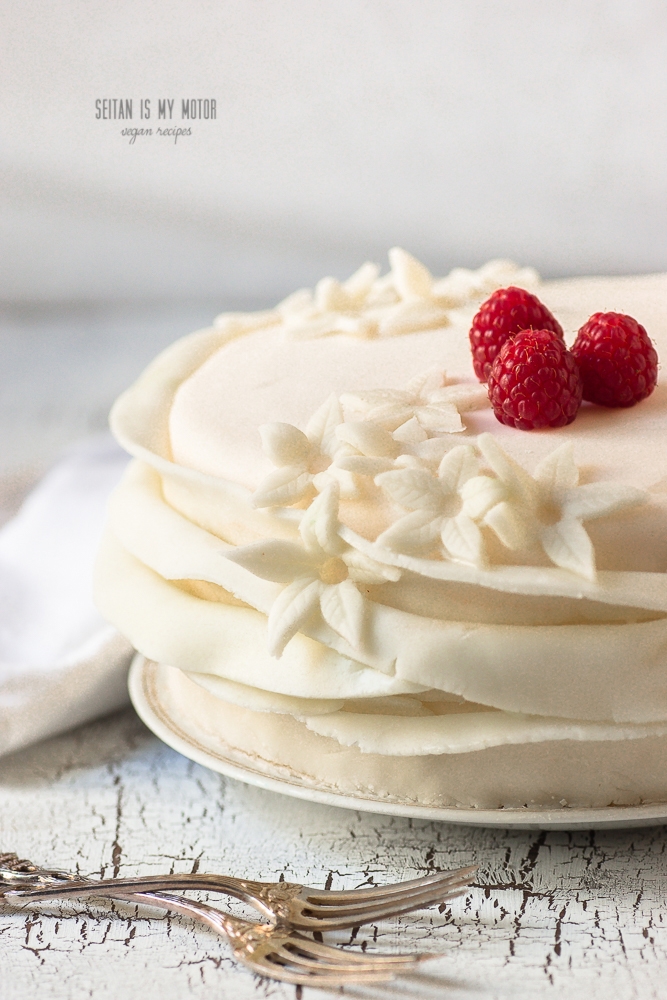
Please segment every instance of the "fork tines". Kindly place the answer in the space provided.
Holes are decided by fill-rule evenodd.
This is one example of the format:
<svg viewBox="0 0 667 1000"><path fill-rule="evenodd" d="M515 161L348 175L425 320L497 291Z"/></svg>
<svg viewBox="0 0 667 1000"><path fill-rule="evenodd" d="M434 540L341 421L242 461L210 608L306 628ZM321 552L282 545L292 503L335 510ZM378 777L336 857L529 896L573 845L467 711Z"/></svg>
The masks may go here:
<svg viewBox="0 0 667 1000"><path fill-rule="evenodd" d="M420 953L412 955L360 955L333 948L293 933L283 944L264 956L261 964L257 963L258 972L268 962L276 969L275 974L286 981L303 983L305 975L317 982L341 983L348 982L383 982L414 969L420 962L436 956Z"/></svg>

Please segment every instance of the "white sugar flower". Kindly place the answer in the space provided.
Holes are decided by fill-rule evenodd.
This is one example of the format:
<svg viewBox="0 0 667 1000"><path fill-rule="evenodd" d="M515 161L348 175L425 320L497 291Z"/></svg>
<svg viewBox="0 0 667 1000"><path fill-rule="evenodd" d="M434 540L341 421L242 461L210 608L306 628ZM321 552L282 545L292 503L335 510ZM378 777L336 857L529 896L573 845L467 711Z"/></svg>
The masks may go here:
<svg viewBox="0 0 667 1000"><path fill-rule="evenodd" d="M536 287L540 280L539 275L533 268L520 268L510 260L495 259L488 262L477 270L470 270L463 268L455 268L445 277L434 281L431 291L433 298L450 308L460 307L471 301L480 300L497 289L511 285L516 285L529 290Z"/></svg>
<svg viewBox="0 0 667 1000"><path fill-rule="evenodd" d="M404 390L390 389L364 390L347 393L341 396L341 402L346 410L362 415L365 420L374 422L393 433L397 440L407 440L414 444L420 438L424 440L436 433L455 433L465 430L460 413L489 406L487 389L479 384L465 383L446 384L445 371L434 369L413 378Z"/></svg>
<svg viewBox="0 0 667 1000"><path fill-rule="evenodd" d="M566 443L547 456L536 468L534 476L530 475L506 454L491 434L482 434L478 440L478 446L487 462L503 485L505 497L485 514L484 523L492 529L503 545L513 551L526 551L539 546L555 565L596 581L595 549L582 522L605 516L645 502L646 494L642 491L628 486L609 483L579 484L579 472L574 461L572 443Z"/></svg>
<svg viewBox="0 0 667 1000"><path fill-rule="evenodd" d="M392 285L402 301L421 301L431 299L434 280L432 274L419 260L401 248L395 247L389 251Z"/></svg>
<svg viewBox="0 0 667 1000"><path fill-rule="evenodd" d="M338 399L332 394L310 419L305 432L290 424L278 422L262 425L259 429L264 451L278 468L265 477L254 492L252 502L255 507L288 506L300 502L312 488L323 489L332 478L337 479L344 496L354 496L356 491L352 475L342 469L332 468L332 460L341 449L342 443L335 433L337 426L344 420Z"/></svg>
<svg viewBox="0 0 667 1000"><path fill-rule="evenodd" d="M384 566L346 544L339 536L338 504L339 498L337 484L331 484L318 496L304 513L299 528L301 543L278 540L269 540L238 548L225 555L258 577L286 585L272 606L268 618L269 651L275 656L280 656L288 642L312 616L319 614L329 626L353 648L357 648L361 641L364 619L365 601L358 589L357 584L378 584L399 579L401 574L395 567Z"/></svg>
<svg viewBox="0 0 667 1000"><path fill-rule="evenodd" d="M377 540L378 544L400 552L413 553L432 550L439 540L446 557L478 565L485 562L484 543L482 533L477 523L502 497L502 488L498 481L487 476L480 475L478 459L472 446L456 446L443 457L435 477L426 469L413 468L397 469L378 475L375 481L396 503L410 511L382 533Z"/></svg>
<svg viewBox="0 0 667 1000"><path fill-rule="evenodd" d="M346 281L341 283L332 277L323 278L317 285L313 294L308 290L302 290L291 295L276 307L282 318L286 335L295 339L309 339L344 334L365 338L378 336L377 320L364 314L364 307L379 272L377 265L366 263Z"/></svg>
<svg viewBox="0 0 667 1000"><path fill-rule="evenodd" d="M354 475L369 476L373 477L382 472L392 469L396 460L405 448L390 433L376 423L361 420L357 421L351 420L338 425L335 432L337 437L343 446L336 455L334 465L341 470Z"/></svg>
<svg viewBox="0 0 667 1000"><path fill-rule="evenodd" d="M376 264L366 263L346 281L340 282L331 276L321 280L313 292L302 290L290 296L278 306L276 312L281 316L286 335L295 339L318 338L339 334L345 334L365 338L393 336L447 325L448 317L444 307L431 296L432 277L426 268L410 255L395 247L390 253L391 271L382 278L378 278L379 270Z"/></svg>
<svg viewBox="0 0 667 1000"><path fill-rule="evenodd" d="M312 293L305 289L292 295L277 307L277 311L282 317L286 335L295 339L318 338L339 334L345 334L365 338L394 336L446 326L449 321L446 310L431 295L433 279L429 271L412 256L399 248L394 248L389 253L391 268L390 274L378 279L379 267L368 262L346 281L342 283L331 277L323 278Z"/></svg>
<svg viewBox="0 0 667 1000"><path fill-rule="evenodd" d="M396 247L389 251L391 269L389 274L375 282L367 300L365 313L368 318L376 323L378 337L390 337L447 326L449 322L447 311L440 302L435 300L432 294L434 280L428 269L413 256L400 248Z"/></svg>
<svg viewBox="0 0 667 1000"><path fill-rule="evenodd" d="M415 418L411 418L392 434L375 422L364 420L348 420L336 427L335 434L343 445L336 454L332 467L357 476L373 477L396 468L437 468L446 452L450 449L451 443L446 437L428 438Z"/></svg>
<svg viewBox="0 0 667 1000"><path fill-rule="evenodd" d="M449 310L479 299L497 288L511 283L531 286L539 280L535 272L528 269L520 270L509 261L491 261L477 271L455 269L445 278L435 279L427 268L413 256L400 248L396 247L389 251L390 272L380 278L378 265L366 263L344 283L332 277L323 278L313 291L303 289L289 296L267 315L262 325L281 321L286 336L297 339L318 338L341 334L363 338L390 337L443 327L449 324Z"/></svg>
<svg viewBox="0 0 667 1000"><path fill-rule="evenodd" d="M529 288L539 283L539 275L531 268L520 269L513 262L506 260L492 260L477 270L458 268L451 271L445 278L435 279L424 265L401 248L395 248L389 251L392 283L402 301L410 302L428 301L441 310L457 307L484 296L505 285L516 284Z"/></svg>

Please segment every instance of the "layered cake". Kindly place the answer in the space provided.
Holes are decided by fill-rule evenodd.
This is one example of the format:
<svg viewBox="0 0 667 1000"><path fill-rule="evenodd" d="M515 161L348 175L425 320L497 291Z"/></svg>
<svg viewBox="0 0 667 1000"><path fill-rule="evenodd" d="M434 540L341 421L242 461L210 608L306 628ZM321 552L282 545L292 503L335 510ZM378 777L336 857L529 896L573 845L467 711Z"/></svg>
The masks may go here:
<svg viewBox="0 0 667 1000"><path fill-rule="evenodd" d="M540 281L536 273L498 260L476 271L456 270L440 280L406 252L395 249L386 275L368 263L343 283L329 277L264 312L226 315L169 348L117 402L111 415L114 434L135 458L115 495L97 573L97 600L102 611L160 671L168 714L241 763L345 794L421 805L475 808L602 806L667 801L667 389L662 385L636 406L615 408L584 403L569 425L528 431L499 423L474 372L467 331L480 304L495 289L509 285L532 290L559 321L568 344L592 313L614 309L643 323L661 355L667 354L667 276Z"/></svg>

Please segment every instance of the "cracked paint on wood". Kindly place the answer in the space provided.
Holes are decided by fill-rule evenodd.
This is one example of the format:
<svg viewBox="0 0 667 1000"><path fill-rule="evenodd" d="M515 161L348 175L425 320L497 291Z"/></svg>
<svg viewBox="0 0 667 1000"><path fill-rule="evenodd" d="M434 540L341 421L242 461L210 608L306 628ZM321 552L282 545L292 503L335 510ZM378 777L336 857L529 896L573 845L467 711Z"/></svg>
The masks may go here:
<svg viewBox="0 0 667 1000"><path fill-rule="evenodd" d="M662 1000L667 994L667 836L664 828L569 833L489 830L349 811L300 801L247 786L204 769L159 743L129 711L0 761L0 851L14 851L37 862L105 877L173 871L220 871L274 881L280 878L336 889L408 878L439 869L477 863L482 867L474 888L444 907L325 937L364 950L417 950L443 954L418 976L384 988L345 988L344 996L439 998L605 1000ZM223 940L183 918L128 904L85 902L0 909L0 997L4 1000L74 1000L210 998L316 1000L324 992L261 980L233 963ZM226 899L231 912L248 917L253 911Z"/></svg>

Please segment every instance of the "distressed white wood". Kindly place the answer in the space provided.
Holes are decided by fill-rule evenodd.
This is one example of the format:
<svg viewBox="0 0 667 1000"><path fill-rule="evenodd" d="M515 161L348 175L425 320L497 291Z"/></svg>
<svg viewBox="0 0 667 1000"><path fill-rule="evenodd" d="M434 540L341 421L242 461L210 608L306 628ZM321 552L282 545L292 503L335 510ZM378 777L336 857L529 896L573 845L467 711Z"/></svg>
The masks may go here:
<svg viewBox="0 0 667 1000"><path fill-rule="evenodd" d="M32 860L101 875L213 870L268 879L286 878L334 888L411 877L432 869L480 862L479 885L440 913L434 910L358 930L355 946L443 951L444 957L425 967L423 977L382 989L347 989L344 995L393 997L558 998L597 1000L665 997L667 979L667 857L665 828L567 834L477 829L355 812L304 802L247 786L204 769L163 746L129 711L0 761L0 847ZM223 942L188 921L129 906L39 904L21 911L0 909L0 996L5 1000L33 997L49 1000L181 998L295 998L296 988L260 980L233 964ZM304 988L302 995L313 1000L324 993Z"/></svg>

